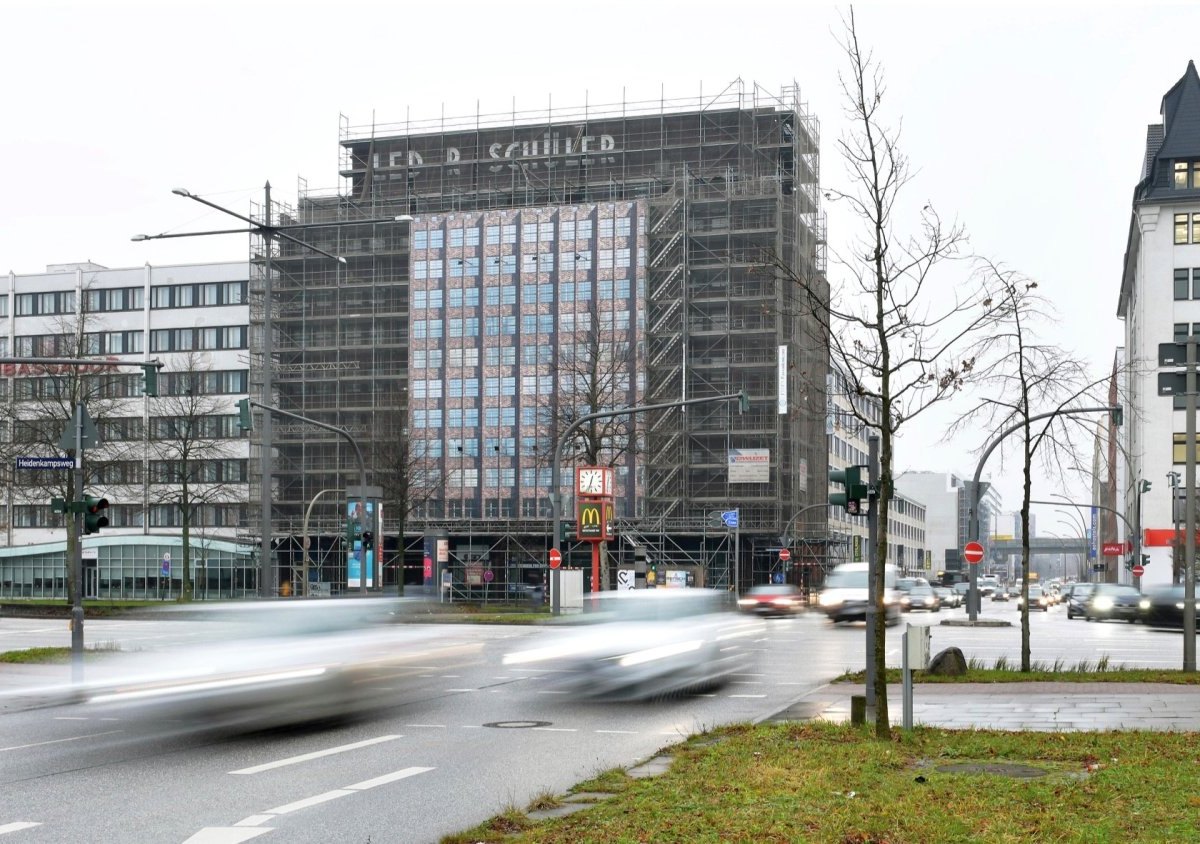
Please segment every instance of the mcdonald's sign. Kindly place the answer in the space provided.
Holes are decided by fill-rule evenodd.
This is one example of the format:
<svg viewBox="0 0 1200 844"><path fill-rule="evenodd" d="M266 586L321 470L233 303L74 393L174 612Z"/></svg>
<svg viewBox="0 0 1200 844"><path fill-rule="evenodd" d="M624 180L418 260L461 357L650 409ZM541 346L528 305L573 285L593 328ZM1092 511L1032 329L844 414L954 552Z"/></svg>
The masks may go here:
<svg viewBox="0 0 1200 844"><path fill-rule="evenodd" d="M609 532L609 518L611 507L609 503L603 500L579 500L577 514L577 538L581 540L602 541L612 538Z"/></svg>

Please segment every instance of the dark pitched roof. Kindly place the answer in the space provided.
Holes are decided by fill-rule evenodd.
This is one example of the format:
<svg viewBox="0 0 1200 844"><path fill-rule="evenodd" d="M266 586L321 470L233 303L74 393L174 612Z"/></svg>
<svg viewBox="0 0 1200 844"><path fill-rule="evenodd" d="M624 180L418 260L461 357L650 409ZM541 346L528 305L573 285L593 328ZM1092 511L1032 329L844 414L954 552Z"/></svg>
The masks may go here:
<svg viewBox="0 0 1200 844"><path fill-rule="evenodd" d="M1148 126L1146 152L1143 169L1143 178L1136 191L1135 200L1142 200L1170 195L1178 196L1183 193L1172 189L1172 173L1173 161L1179 159L1200 159L1200 76L1193 61L1189 61L1186 72L1163 97L1161 107L1162 123ZM1188 190L1189 199L1200 191Z"/></svg>

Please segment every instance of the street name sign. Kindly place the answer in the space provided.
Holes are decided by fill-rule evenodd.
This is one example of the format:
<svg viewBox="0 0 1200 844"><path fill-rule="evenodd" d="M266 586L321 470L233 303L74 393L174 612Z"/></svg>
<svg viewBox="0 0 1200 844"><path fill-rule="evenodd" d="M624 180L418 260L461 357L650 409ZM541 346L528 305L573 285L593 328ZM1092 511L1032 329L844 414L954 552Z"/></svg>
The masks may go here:
<svg viewBox="0 0 1200 844"><path fill-rule="evenodd" d="M73 458L69 457L16 457L16 468L21 469L69 469L75 467L75 462Z"/></svg>

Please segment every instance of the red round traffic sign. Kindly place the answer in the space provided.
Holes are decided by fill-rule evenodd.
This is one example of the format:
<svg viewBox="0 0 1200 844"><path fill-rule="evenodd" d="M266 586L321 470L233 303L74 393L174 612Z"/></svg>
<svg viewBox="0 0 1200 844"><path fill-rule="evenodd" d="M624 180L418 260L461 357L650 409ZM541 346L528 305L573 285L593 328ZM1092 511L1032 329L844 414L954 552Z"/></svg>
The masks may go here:
<svg viewBox="0 0 1200 844"><path fill-rule="evenodd" d="M972 541L965 544L963 555L966 560L969 564L977 564L982 561L985 554L984 547L978 542Z"/></svg>
<svg viewBox="0 0 1200 844"><path fill-rule="evenodd" d="M790 549L784 548L779 551L779 558L782 562L786 562L790 560L791 556Z"/></svg>
<svg viewBox="0 0 1200 844"><path fill-rule="evenodd" d="M1138 564L1133 566L1132 571L1133 576L1138 577L1143 576L1145 570L1143 565Z"/></svg>
<svg viewBox="0 0 1200 844"><path fill-rule="evenodd" d="M555 569L559 568L561 564L561 553L556 547L549 550L549 564L550 568Z"/></svg>

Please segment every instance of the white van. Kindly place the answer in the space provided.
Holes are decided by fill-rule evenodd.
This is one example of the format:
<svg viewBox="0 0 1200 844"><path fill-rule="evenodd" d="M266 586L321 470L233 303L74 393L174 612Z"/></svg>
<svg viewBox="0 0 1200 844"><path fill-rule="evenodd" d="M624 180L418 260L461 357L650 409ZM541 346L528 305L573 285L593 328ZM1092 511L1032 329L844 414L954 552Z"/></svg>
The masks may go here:
<svg viewBox="0 0 1200 844"><path fill-rule="evenodd" d="M865 621L868 601L868 563L861 562L836 565L827 576L818 600L819 606L833 622L860 620ZM901 610L896 585L898 570L895 565L887 564L884 569L884 599L886 623L890 626L899 622Z"/></svg>

